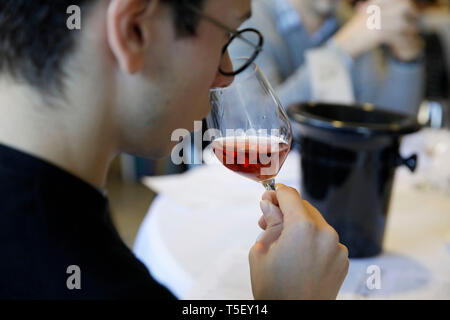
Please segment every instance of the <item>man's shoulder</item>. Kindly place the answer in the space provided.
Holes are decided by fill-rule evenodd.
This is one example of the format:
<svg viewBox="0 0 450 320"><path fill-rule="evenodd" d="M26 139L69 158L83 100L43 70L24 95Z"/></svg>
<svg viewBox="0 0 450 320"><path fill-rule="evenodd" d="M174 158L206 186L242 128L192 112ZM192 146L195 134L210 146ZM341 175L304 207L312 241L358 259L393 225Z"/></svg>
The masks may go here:
<svg viewBox="0 0 450 320"><path fill-rule="evenodd" d="M38 239L34 245L12 239L9 245L1 245L4 251L9 252L8 258L0 267L0 299L168 299L174 297L153 279L147 269L125 245L116 240L99 239L98 243L92 242L89 246L83 245L78 246L62 238L59 243L49 244ZM73 242L83 243L83 239L73 239Z"/></svg>
<svg viewBox="0 0 450 320"><path fill-rule="evenodd" d="M0 204L0 236L3 240L0 245L3 261L0 265L0 299L154 299L171 297L170 293L154 281L147 269L124 243L109 218L109 213L98 214L97 212L79 213L86 218L77 218L74 212L64 212L64 210L48 212L46 207L37 207L37 203L28 199L24 202L16 201L9 201L9 205Z"/></svg>

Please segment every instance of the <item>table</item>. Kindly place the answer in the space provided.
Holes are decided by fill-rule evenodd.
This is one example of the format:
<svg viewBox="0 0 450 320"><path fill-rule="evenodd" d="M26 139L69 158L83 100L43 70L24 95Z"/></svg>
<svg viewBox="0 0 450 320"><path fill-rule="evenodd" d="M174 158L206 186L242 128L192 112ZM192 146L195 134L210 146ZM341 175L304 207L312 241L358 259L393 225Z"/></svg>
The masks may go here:
<svg viewBox="0 0 450 320"><path fill-rule="evenodd" d="M142 224L134 246L134 253L148 268L154 278L166 286L180 299L252 299L248 261L248 251L261 231L256 224L260 216L259 201L264 190L260 185L239 176L213 161L208 153L208 164L177 176L147 178L144 183L159 193ZM412 175L405 169L399 168L397 172L386 231L383 255L365 259L351 259L349 272L337 299L450 299L450 133L426 130L405 139L401 152L407 154L418 150L421 160L417 174ZM298 188L300 179L299 154L293 151L289 156L277 179L280 182ZM367 282L374 279L374 270L380 271L380 288L369 289Z"/></svg>

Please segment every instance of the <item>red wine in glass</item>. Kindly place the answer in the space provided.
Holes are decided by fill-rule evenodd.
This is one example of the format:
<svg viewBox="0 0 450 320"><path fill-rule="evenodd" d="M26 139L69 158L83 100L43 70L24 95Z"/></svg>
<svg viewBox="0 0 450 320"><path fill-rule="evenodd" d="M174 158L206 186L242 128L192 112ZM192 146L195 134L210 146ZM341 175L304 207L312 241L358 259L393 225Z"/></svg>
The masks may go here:
<svg viewBox="0 0 450 320"><path fill-rule="evenodd" d="M279 138L274 136L256 136L254 137L228 137L215 140L212 144L213 150L217 158L229 169L241 175L258 182L263 182L272 179L277 175L287 156L290 150L290 145Z"/></svg>
<svg viewBox="0 0 450 320"><path fill-rule="evenodd" d="M227 168L262 184L268 190L275 190L275 178L289 153L292 140L292 130L290 122L282 106L273 89L257 65L253 63L243 71L235 76L233 81L229 86L222 88L215 88L210 91L211 112L207 119L209 139L212 143L213 150L216 156ZM232 60L233 67L244 65L249 61L245 57Z"/></svg>

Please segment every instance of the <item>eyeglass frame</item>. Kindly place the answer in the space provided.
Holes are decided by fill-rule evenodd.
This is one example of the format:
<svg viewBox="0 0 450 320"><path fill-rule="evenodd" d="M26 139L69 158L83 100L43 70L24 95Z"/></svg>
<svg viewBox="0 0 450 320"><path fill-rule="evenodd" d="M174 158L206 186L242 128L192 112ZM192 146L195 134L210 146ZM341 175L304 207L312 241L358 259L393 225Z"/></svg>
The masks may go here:
<svg viewBox="0 0 450 320"><path fill-rule="evenodd" d="M246 64L245 64L237 70L232 72L227 72L222 70L221 66L219 66L219 71L222 75L227 76L235 76L239 74L249 67L255 61L258 56L263 50L264 38L260 31L256 29L252 28L248 28L241 30L234 30L228 27L224 24L216 19L209 16L205 14L197 8L189 4L184 4L185 7L194 13L220 28L225 30L232 35L227 43L222 50L222 59L233 40L236 38L238 38L253 47L255 50L254 54L248 60ZM241 35L242 33L251 31L257 34L259 38L259 43L256 45Z"/></svg>

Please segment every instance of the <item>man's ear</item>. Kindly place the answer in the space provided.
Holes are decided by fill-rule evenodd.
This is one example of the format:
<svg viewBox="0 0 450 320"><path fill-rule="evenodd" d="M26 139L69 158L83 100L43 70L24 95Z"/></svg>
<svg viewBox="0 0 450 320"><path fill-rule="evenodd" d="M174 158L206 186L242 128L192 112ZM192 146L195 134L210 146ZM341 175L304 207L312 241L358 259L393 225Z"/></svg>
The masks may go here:
<svg viewBox="0 0 450 320"><path fill-rule="evenodd" d="M130 74L134 74L143 68L146 49L149 45L150 39L150 31L148 27L148 19L151 19L155 14L159 4L159 0L111 0L108 8L107 17L107 25L108 41L110 48L122 70Z"/></svg>

